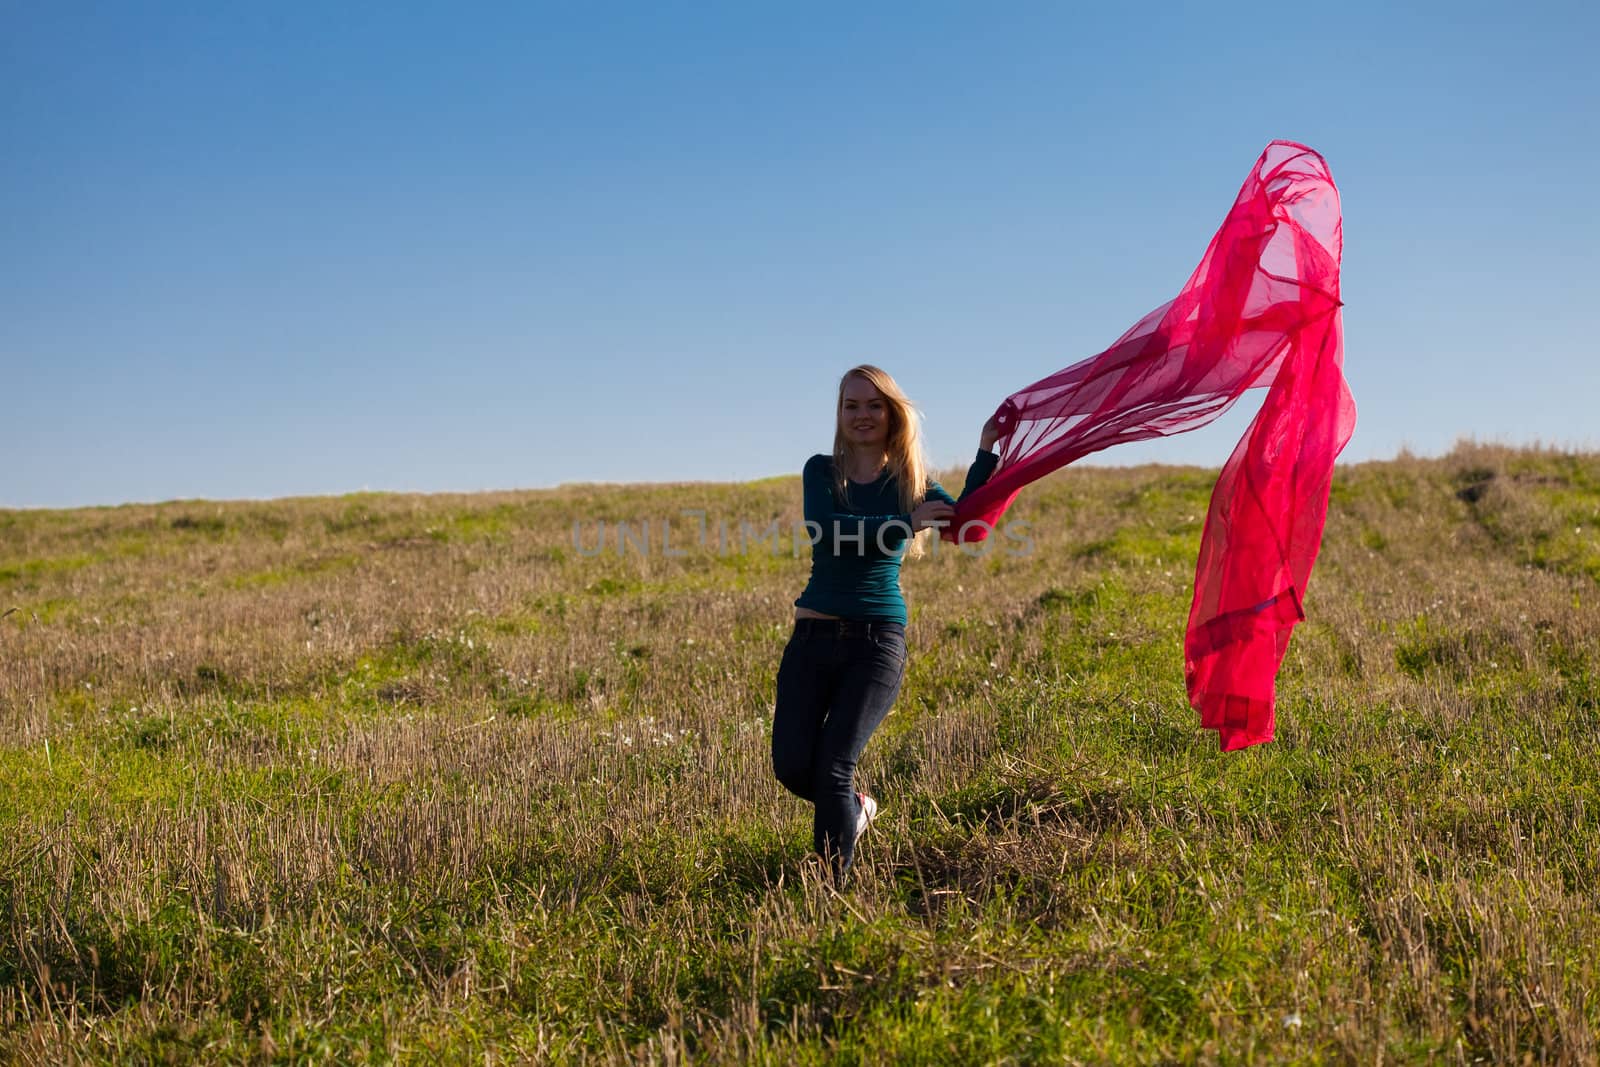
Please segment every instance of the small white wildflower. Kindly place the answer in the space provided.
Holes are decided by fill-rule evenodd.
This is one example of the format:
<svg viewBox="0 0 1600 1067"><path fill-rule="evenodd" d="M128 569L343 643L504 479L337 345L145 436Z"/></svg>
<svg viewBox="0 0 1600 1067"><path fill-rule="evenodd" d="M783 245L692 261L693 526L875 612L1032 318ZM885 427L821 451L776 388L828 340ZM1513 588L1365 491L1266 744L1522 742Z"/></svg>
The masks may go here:
<svg viewBox="0 0 1600 1067"><path fill-rule="evenodd" d="M1298 1029L1304 1024L1301 1015L1297 1012L1291 1012L1282 1017L1282 1024L1285 1028L1292 1029Z"/></svg>

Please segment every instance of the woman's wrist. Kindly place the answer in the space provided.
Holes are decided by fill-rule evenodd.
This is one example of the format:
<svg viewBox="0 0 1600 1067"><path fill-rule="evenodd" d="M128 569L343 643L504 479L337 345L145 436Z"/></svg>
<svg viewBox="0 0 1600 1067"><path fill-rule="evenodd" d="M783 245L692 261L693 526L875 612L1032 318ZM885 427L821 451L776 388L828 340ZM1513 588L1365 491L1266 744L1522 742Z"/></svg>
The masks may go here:
<svg viewBox="0 0 1600 1067"><path fill-rule="evenodd" d="M998 414L989 418L980 429L980 450L986 452L992 452L994 445L1001 435Z"/></svg>

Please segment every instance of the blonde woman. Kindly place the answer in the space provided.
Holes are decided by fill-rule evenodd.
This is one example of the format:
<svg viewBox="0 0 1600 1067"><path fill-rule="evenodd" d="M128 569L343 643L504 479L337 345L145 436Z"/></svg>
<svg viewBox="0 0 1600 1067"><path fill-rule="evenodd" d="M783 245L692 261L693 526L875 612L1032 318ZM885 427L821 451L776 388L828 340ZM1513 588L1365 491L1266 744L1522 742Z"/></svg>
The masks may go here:
<svg viewBox="0 0 1600 1067"><path fill-rule="evenodd" d="M866 743L887 714L898 693L906 666L906 609L898 578L903 557L920 555L929 531L951 520L957 501L927 475L917 411L892 378L877 366L860 365L847 372L840 381L832 455L816 454L806 463L803 476L804 514L813 543L811 578L795 604L795 626L779 667L771 754L776 777L791 792L814 805L814 847L842 878L851 867L857 838L877 814L877 801L854 788L855 769ZM999 434L992 418L982 429L978 455L968 471L963 497L988 480L999 459L991 450Z"/></svg>

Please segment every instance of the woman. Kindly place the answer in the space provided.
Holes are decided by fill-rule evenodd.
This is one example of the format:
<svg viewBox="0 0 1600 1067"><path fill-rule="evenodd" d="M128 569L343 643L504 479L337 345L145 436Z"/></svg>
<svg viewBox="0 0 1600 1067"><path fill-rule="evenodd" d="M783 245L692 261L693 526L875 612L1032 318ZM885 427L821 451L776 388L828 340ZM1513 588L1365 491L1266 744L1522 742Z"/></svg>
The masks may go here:
<svg viewBox="0 0 1600 1067"><path fill-rule="evenodd" d="M788 790L815 805L814 847L841 877L849 871L857 837L878 813L875 799L855 790L854 769L867 741L888 712L899 691L906 664L905 605L898 582L902 557L922 554L921 533L950 521L956 503L938 483L928 480L917 413L893 379L876 366L862 365L847 371L840 383L833 454L812 456L803 469L804 514L813 542L811 579L795 604L795 627L779 668L772 752L775 775ZM962 497L987 481L999 460L991 450L999 434L992 418L983 428L977 458L969 470Z"/></svg>

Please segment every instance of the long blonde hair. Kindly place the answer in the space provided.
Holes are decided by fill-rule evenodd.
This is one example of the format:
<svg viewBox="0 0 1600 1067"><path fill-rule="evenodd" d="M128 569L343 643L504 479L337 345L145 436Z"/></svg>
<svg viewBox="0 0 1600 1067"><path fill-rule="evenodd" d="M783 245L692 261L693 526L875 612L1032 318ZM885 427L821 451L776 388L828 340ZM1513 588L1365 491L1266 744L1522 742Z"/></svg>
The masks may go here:
<svg viewBox="0 0 1600 1067"><path fill-rule="evenodd" d="M921 414L891 376L874 365L863 364L852 368L841 377L835 414L835 433L833 452L836 494L848 503L848 488L845 468L848 451L846 438L838 423L846 386L852 377L861 377L870 383L885 400L888 413L888 425L885 446L888 468L898 485L901 511L908 513L914 511L925 499L928 482L928 468L921 435ZM906 554L912 558L920 557L924 550L924 543L933 532L930 528L910 539Z"/></svg>

